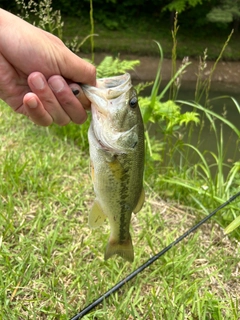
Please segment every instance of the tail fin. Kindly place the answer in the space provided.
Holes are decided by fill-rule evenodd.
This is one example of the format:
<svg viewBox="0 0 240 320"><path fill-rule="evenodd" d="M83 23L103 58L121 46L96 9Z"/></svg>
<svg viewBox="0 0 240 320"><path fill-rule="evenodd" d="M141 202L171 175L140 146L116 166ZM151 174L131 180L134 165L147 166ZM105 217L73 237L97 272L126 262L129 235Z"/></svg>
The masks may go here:
<svg viewBox="0 0 240 320"><path fill-rule="evenodd" d="M107 245L104 257L105 261L106 260L113 256L115 254L119 255L120 256L124 259L130 262L133 262L134 260L134 252L133 248L132 241L130 234L129 233L129 238L125 241L121 243L118 241L114 241L110 239Z"/></svg>

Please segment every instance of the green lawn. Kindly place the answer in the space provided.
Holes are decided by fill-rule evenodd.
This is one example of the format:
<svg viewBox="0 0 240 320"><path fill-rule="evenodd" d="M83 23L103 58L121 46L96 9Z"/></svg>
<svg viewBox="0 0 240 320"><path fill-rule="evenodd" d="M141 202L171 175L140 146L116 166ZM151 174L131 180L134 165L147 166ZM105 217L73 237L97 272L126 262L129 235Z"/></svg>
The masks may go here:
<svg viewBox="0 0 240 320"><path fill-rule="evenodd" d="M1 174L0 187L0 319L6 320L39 319L68 319L102 294L154 254L161 250L199 220L199 214L192 209L175 204L162 201L154 191L154 186L145 181L146 202L141 212L133 216L131 229L135 251L135 262L130 264L116 257L104 262L103 254L109 233L109 224L97 230L90 230L87 223L88 211L94 198L88 167L89 158L86 137L87 124L81 127L71 124L63 128L52 126L48 128L37 127L27 119L13 113L5 104L0 103L0 170ZM213 319L236 320L240 319L240 283L239 268L240 245L236 241L224 236L221 228L213 222L208 222L196 233L173 248L160 259L83 319L194 319Z"/></svg>

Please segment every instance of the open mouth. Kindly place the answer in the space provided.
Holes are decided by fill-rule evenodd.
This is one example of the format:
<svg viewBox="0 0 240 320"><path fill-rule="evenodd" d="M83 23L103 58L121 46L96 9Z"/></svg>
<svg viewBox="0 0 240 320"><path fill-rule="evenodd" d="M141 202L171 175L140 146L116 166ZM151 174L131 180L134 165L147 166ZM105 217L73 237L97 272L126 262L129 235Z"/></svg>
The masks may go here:
<svg viewBox="0 0 240 320"><path fill-rule="evenodd" d="M129 74L125 74L123 75L107 78L98 79L97 82L97 88L104 89L111 89L113 88L117 90L121 88L123 86L129 81L130 77L130 75Z"/></svg>

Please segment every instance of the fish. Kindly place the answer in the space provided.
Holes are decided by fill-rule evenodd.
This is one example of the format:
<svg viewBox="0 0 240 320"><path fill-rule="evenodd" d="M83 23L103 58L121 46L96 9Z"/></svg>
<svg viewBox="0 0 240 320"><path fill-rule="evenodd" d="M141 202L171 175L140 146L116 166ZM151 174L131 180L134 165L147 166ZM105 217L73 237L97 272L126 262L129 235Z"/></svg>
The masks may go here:
<svg viewBox="0 0 240 320"><path fill-rule="evenodd" d="M90 160L90 168L94 191L96 197L89 213L88 221L91 228L96 228L102 225L107 217L110 225L110 235L103 259L107 260L115 254L130 262L134 262L134 251L130 231L130 225L132 213L136 213L140 211L145 200L145 194L143 188L144 160L144 127L140 109L138 103L137 93L132 84L130 74L128 73L119 76L97 79L96 87L84 85L82 87L84 93L91 103L91 109L92 117L88 133Z"/></svg>

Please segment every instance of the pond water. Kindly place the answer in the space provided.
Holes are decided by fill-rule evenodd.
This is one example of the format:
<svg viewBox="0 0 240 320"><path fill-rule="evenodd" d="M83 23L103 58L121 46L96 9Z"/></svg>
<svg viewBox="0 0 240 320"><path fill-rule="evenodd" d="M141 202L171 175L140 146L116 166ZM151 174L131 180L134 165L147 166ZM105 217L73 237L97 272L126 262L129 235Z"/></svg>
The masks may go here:
<svg viewBox="0 0 240 320"><path fill-rule="evenodd" d="M210 123L206 121L203 129L199 138L200 125L196 126L191 137L191 144L198 148L201 152L210 151L217 154L217 144L215 135L211 128ZM230 127L225 124L222 125L224 146L224 161L228 163L240 161L240 153L239 138ZM233 102L230 98L222 98L224 99L212 100L211 103L211 110L220 115L222 115L240 130L240 114ZM211 86L210 99L222 96L232 97L237 101L240 107L240 88L235 84L219 82L213 82ZM178 96L178 100L190 101L194 101L195 87L195 83L192 81L184 81L181 86ZM156 124L151 130L150 134L161 138L162 136ZM181 112L192 111L192 108L187 106L182 106ZM194 152L191 157L191 161L195 163L199 158ZM207 159L209 164L217 162L208 154ZM220 132L221 122L218 120L215 122L218 129L218 133ZM187 134L184 135L183 141L187 142ZM165 84L164 82L160 88L160 92L164 88ZM145 91L144 95L149 95L150 92ZM166 101L168 97L168 92L165 97ZM198 110L197 112L201 114Z"/></svg>

